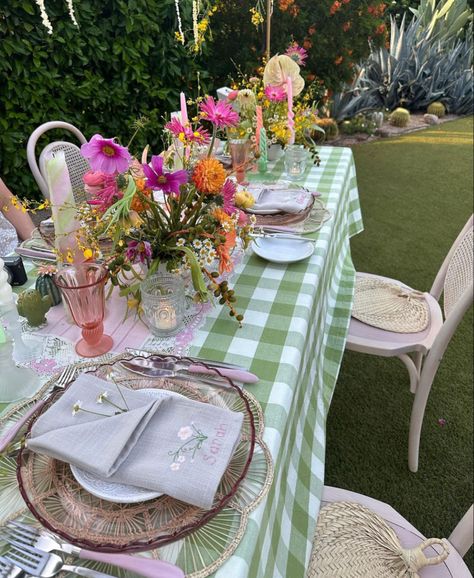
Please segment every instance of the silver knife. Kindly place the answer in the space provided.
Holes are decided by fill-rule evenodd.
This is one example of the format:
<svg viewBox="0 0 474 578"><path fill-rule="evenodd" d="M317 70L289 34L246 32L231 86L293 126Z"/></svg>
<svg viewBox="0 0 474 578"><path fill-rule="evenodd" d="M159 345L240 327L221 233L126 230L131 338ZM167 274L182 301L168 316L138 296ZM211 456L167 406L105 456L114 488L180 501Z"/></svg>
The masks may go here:
<svg viewBox="0 0 474 578"><path fill-rule="evenodd" d="M208 368L199 364L194 364L185 360L180 360L176 361L171 358L165 359L151 357L146 359L140 358L129 360L123 360L119 362L125 368L136 372L140 371L152 377L170 377L184 374L182 373L200 376L205 375L210 376L215 380L222 380L219 373L223 376L238 382L247 383L256 383L259 379L256 375L249 372L235 369L223 368L218 368L219 374L213 368Z"/></svg>
<svg viewBox="0 0 474 578"><path fill-rule="evenodd" d="M210 360L202 357L190 356L185 356L186 358L191 360L197 363L205 363L205 364L213 367L222 368L236 369L238 370L247 371L246 367L231 363L227 362ZM168 356L166 355L155 351L144 349L126 348L125 351L134 355L145 355L149 357L154 356L158 356L163 358ZM176 357L181 360L182 356L172 355L173 358Z"/></svg>

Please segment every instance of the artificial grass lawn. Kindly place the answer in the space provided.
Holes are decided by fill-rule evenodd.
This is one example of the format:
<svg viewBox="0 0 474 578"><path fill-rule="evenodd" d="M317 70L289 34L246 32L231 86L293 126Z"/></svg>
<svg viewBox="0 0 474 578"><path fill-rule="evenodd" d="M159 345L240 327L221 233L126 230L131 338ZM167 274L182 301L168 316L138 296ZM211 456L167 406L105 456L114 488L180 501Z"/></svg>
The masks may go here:
<svg viewBox="0 0 474 578"><path fill-rule="evenodd" d="M428 402L421 438L419 470L416 474L409 472L407 463L408 429L413 396L409 391L408 373L400 360L346 352L328 418L327 431L326 484L355 491L389 503L428 537L447 537L473 500L473 321L471 307L450 344L438 371ZM353 146L365 231L351 241L353 259L356 270L375 273L398 279L417 289L428 291L441 264L452 243L472 212L473 196L473 117L451 122L397 138ZM466 558L472 572L472 547ZM444 428L437 423L440 418L447 420Z"/></svg>

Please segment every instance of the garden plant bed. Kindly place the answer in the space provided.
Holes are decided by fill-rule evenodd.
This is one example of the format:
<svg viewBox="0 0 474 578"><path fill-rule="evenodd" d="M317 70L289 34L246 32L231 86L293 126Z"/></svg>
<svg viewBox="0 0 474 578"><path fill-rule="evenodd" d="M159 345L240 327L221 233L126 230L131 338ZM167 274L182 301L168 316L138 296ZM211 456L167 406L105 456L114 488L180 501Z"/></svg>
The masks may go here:
<svg viewBox="0 0 474 578"><path fill-rule="evenodd" d="M387 120L383 123L382 127L378 128L375 133L371 135L364 133L357 133L349 135L340 134L337 138L331 141L327 141L327 144L334 146L349 147L356 144L378 140L382 138L394 137L428 128L433 125L427 124L424 119L424 113L412 113L408 125L404 127L393 126ZM452 114L448 114L439 119L439 124L461 118L457 115Z"/></svg>

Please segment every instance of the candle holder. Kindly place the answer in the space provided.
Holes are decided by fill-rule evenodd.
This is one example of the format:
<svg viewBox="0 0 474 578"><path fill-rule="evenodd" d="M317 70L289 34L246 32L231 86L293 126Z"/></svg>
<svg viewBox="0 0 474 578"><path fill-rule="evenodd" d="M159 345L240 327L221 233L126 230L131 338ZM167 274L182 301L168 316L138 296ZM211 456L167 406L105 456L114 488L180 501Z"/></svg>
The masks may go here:
<svg viewBox="0 0 474 578"><path fill-rule="evenodd" d="M179 332L182 327L187 306L185 294L185 287L183 279L180 275L175 275L167 273L158 273L144 280L141 285L141 292L143 312L145 321L153 335L160 337L165 337L173 335Z"/></svg>
<svg viewBox="0 0 474 578"><path fill-rule="evenodd" d="M303 177L304 173L305 173L308 156L308 152L302 145L288 145L285 151L285 164L287 176L292 180L297 180Z"/></svg>

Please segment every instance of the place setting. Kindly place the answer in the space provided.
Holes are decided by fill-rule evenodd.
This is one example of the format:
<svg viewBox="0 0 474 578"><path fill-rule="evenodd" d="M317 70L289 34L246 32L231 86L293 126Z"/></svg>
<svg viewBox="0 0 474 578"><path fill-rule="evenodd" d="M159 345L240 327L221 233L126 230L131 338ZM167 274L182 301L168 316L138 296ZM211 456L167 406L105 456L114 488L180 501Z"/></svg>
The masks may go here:
<svg viewBox="0 0 474 578"><path fill-rule="evenodd" d="M145 354L125 353L104 364L76 364L67 384L58 385L55 377L47 386L52 392L30 420L25 438L15 456L20 493L31 514L49 531L77 547L108 554L91 558L114 564L114 554L153 550L160 559L175 563L174 553L179 552L180 568L186 572L200 570L186 556L192 549L200 527L205 541L212 519L221 526L220 543L211 564L221 564L238 542L235 531L245 523L246 516L261 500L270 486L273 468L268 451L262 439L263 419L261 408L253 395L235 384L228 374L239 377L240 368L207 364L200 360ZM180 363L192 370L181 375L149 375L148 369L163 368L163 364ZM138 575L153 576L150 559L134 558ZM24 541L15 539L15 525L1 529L2 536L20 550ZM2 524L13 517L22 520L24 515L17 512L2 512ZM3 469L13 457L0 457ZM186 536L192 532L195 539L186 542ZM163 570L157 561L155 572ZM19 562L18 555L13 554L13 561ZM199 378L193 368L200 369ZM187 561L183 569L181 557ZM146 572L141 574L140 563Z"/></svg>

